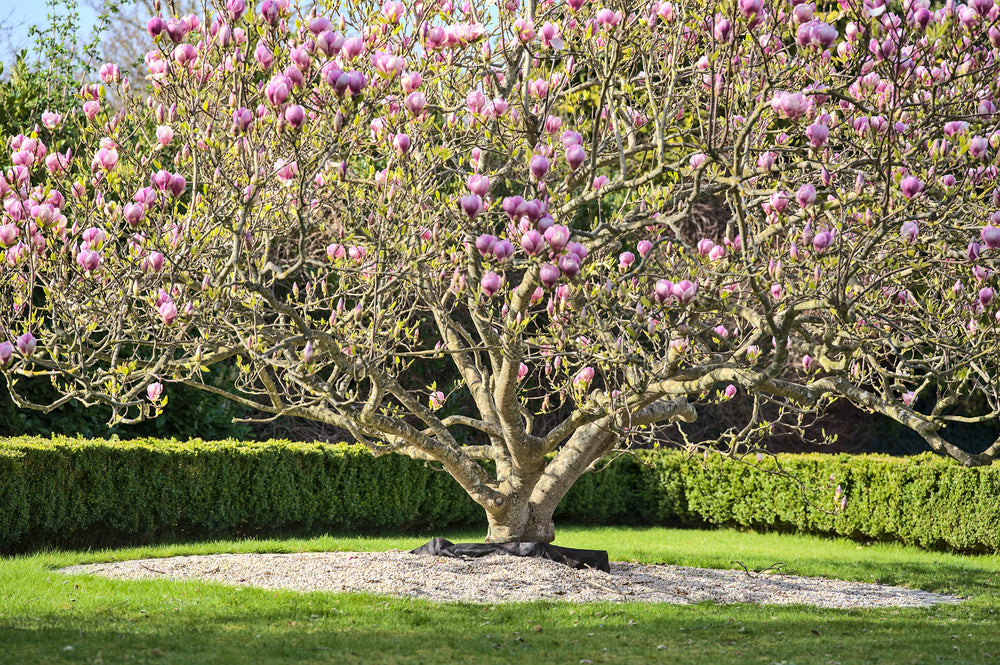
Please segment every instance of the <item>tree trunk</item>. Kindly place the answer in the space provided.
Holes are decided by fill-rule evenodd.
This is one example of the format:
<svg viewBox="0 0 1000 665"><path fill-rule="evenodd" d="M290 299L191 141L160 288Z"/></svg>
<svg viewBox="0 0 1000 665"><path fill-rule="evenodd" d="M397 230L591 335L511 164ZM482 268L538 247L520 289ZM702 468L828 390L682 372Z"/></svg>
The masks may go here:
<svg viewBox="0 0 1000 665"><path fill-rule="evenodd" d="M612 451L617 437L606 429L606 419L583 427L576 431L553 461L541 469L533 469L519 482L506 484L507 503L501 510L488 511L489 529L486 542L532 542L551 543L554 539L554 526L553 515L556 507L569 489L593 462Z"/></svg>
<svg viewBox="0 0 1000 665"><path fill-rule="evenodd" d="M528 503L526 510L517 511L513 510L497 515L488 513L489 530L485 542L490 543L513 542L530 542L551 543L554 539L554 524L551 511L546 514L533 505Z"/></svg>

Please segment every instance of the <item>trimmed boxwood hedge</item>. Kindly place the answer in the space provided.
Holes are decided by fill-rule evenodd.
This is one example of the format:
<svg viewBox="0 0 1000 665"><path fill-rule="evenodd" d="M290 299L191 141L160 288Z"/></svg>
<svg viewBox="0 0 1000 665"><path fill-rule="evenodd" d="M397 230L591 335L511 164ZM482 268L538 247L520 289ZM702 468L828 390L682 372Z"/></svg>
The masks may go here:
<svg viewBox="0 0 1000 665"><path fill-rule="evenodd" d="M303 530L424 530L485 524L484 515L449 476L434 465L395 455L375 457L359 446L320 443L156 440L106 441L57 437L0 439L0 551L10 552L46 545L62 546L146 541L167 536L180 537ZM855 539L900 541L927 547L971 552L1000 551L1000 467L965 468L950 460L928 454L905 458L879 456L781 455L747 463L716 456L692 458L680 452L660 450L622 456L597 473L586 474L574 486L556 513L557 523L711 525L843 535ZM836 486L847 496L845 509L837 509Z"/></svg>

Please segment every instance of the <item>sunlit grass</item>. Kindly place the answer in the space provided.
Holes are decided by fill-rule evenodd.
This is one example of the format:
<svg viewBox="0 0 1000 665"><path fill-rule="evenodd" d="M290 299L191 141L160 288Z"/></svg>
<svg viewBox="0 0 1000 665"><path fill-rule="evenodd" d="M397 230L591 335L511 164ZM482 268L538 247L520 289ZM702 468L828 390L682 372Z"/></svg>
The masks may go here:
<svg viewBox="0 0 1000 665"><path fill-rule="evenodd" d="M158 580L123 582L88 576L66 576L53 570L74 563L221 552L270 552L411 549L431 536L327 536L304 539L226 541L81 552L50 552L0 560L0 663L304 663L341 661L363 663L508 663L516 659L539 663L721 662L854 663L988 663L1000 656L996 609L1000 604L1000 557L951 555L894 545L866 545L843 540L791 535L692 530L562 527L556 545L607 549L612 559L709 567L761 569L778 564L799 574L895 584L964 596L965 603L926 609L848 611L744 605L567 604L543 602L487 606L390 599L360 594L302 593L236 588L211 583ZM482 540L481 532L437 533L457 542Z"/></svg>

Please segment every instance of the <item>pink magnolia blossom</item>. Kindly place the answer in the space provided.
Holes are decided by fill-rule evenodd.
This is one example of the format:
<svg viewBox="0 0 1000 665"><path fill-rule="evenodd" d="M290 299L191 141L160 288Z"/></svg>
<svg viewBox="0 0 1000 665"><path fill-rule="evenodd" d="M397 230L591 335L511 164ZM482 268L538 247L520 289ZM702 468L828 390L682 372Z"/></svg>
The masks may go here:
<svg viewBox="0 0 1000 665"><path fill-rule="evenodd" d="M162 395L164 387L162 383L158 382L154 382L147 386L147 396L149 400L154 403L158 402Z"/></svg>
<svg viewBox="0 0 1000 665"><path fill-rule="evenodd" d="M0 244L4 247L11 247L16 243L20 233L18 226L12 223L6 223L0 227Z"/></svg>
<svg viewBox="0 0 1000 665"><path fill-rule="evenodd" d="M691 302L697 294L698 286L695 282L685 279L673 285L672 294L681 304L687 304Z"/></svg>
<svg viewBox="0 0 1000 665"><path fill-rule="evenodd" d="M509 260L514 255L514 248L512 244L509 240L503 239L495 243L492 249L492 253L495 259L503 263Z"/></svg>
<svg viewBox="0 0 1000 665"><path fill-rule="evenodd" d="M409 94L417 90L420 86L422 82L422 75L418 72L409 72L400 76L400 84L405 94Z"/></svg>
<svg viewBox="0 0 1000 665"><path fill-rule="evenodd" d="M119 67L113 63L104 63L99 70L99 76L104 83L108 84L113 83L117 83L121 81L121 72Z"/></svg>
<svg viewBox="0 0 1000 665"><path fill-rule="evenodd" d="M986 138L979 136L977 136L970 139L968 150L968 155L974 159L983 159L988 157L989 144Z"/></svg>
<svg viewBox="0 0 1000 665"><path fill-rule="evenodd" d="M167 125L159 125L155 131L158 143L162 146L168 145L173 140L174 133L171 127Z"/></svg>
<svg viewBox="0 0 1000 665"><path fill-rule="evenodd" d="M580 267L580 259L578 255L571 253L567 253L560 258L559 265L561 272L571 279L579 273Z"/></svg>
<svg viewBox="0 0 1000 665"><path fill-rule="evenodd" d="M772 97L771 104L772 108L776 114L783 118L792 119L797 119L805 113L807 106L807 100L804 94L779 91Z"/></svg>
<svg viewBox="0 0 1000 665"><path fill-rule="evenodd" d="M481 256L485 257L491 254L498 240L494 235L488 234L482 234L476 238L475 245Z"/></svg>
<svg viewBox="0 0 1000 665"><path fill-rule="evenodd" d="M260 66L265 71L271 67L274 60L274 55L264 42L259 42L254 53L254 59Z"/></svg>
<svg viewBox="0 0 1000 665"><path fill-rule="evenodd" d="M285 111L284 116L289 125L294 129L298 130L304 125L306 117L305 109L298 105L289 105Z"/></svg>
<svg viewBox="0 0 1000 665"><path fill-rule="evenodd" d="M86 271L90 272L96 270L100 265L102 261L102 257L99 252L84 248L79 251L76 258L78 264Z"/></svg>
<svg viewBox="0 0 1000 665"><path fill-rule="evenodd" d="M986 246L991 249L1000 249L1000 228L992 225L988 225L981 230L981 238Z"/></svg>
<svg viewBox="0 0 1000 665"><path fill-rule="evenodd" d="M545 243L543 237L537 230L531 229L524 234L520 241L520 245L529 256L537 256L544 248Z"/></svg>
<svg viewBox="0 0 1000 665"><path fill-rule="evenodd" d="M92 164L92 169L96 170L99 168L109 172L114 170L117 165L119 158L117 150L113 148L109 149L104 148L100 148L95 155Z"/></svg>
<svg viewBox="0 0 1000 665"><path fill-rule="evenodd" d="M43 126L51 130L57 129L62 123L62 118L61 114L48 111L44 111L41 116Z"/></svg>
<svg viewBox="0 0 1000 665"><path fill-rule="evenodd" d="M533 40L535 36L535 31L533 21L529 18L519 18L514 21L513 26L518 39L524 44Z"/></svg>
<svg viewBox="0 0 1000 665"><path fill-rule="evenodd" d="M817 148L823 147L826 143L829 136L829 129L823 124L819 123L815 123L806 128L806 135L812 147Z"/></svg>
<svg viewBox="0 0 1000 665"><path fill-rule="evenodd" d="M901 181L900 186L903 196L907 199L911 199L922 191L924 186L920 180L914 176L908 176Z"/></svg>
<svg viewBox="0 0 1000 665"><path fill-rule="evenodd" d="M481 197L485 196L489 192L491 183L489 178L486 176L478 174L471 174L465 183L470 192Z"/></svg>
<svg viewBox="0 0 1000 665"><path fill-rule="evenodd" d="M426 99L423 93L418 91L413 91L405 99L404 104L408 111L415 116L419 116L423 111L426 106Z"/></svg>
<svg viewBox="0 0 1000 665"><path fill-rule="evenodd" d="M562 225L554 225L544 232L545 239L554 252L558 252L562 250L570 240L571 234L569 229Z"/></svg>
<svg viewBox="0 0 1000 665"><path fill-rule="evenodd" d="M157 308L157 312L164 325L170 326L176 318L178 313L178 309L172 300L166 299Z"/></svg>

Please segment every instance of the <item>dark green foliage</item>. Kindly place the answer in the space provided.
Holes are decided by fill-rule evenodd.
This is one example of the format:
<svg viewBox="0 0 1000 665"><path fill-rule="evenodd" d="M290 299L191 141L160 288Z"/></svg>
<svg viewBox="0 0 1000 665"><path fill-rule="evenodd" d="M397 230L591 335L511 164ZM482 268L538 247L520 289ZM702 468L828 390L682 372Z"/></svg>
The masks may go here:
<svg viewBox="0 0 1000 665"><path fill-rule="evenodd" d="M251 436L251 427L245 422L232 422L234 418L243 417L249 410L232 401L198 389L176 384L168 386L169 403L159 417L135 425L107 426L112 412L108 406L86 407L74 400L49 413L28 409L19 409L12 401L5 382L0 378L0 436L31 436L74 435L91 438L131 438L142 437L216 440L230 438L245 438ZM19 394L37 404L48 404L60 397L45 378L39 379L23 379L17 384ZM227 368L219 368L217 383L220 387L232 388L231 371Z"/></svg>
<svg viewBox="0 0 1000 665"><path fill-rule="evenodd" d="M27 438L0 440L0 551L22 550L43 545L103 544L112 539L140 542L167 536L188 537L233 533L255 534L286 530L333 531L422 530L485 524L483 513L448 475L428 464L393 455L374 457L358 446L273 441L260 443L157 440L101 441L55 437L51 441ZM878 456L783 455L750 464L716 456L704 460L673 451L645 451L636 456L622 456L597 473L584 474L557 510L556 523L713 525L837 535L871 541L900 541L929 548L974 552L1000 550L1000 467L965 468L950 460L928 454L906 459ZM847 496L844 510L837 508L836 486Z"/></svg>

